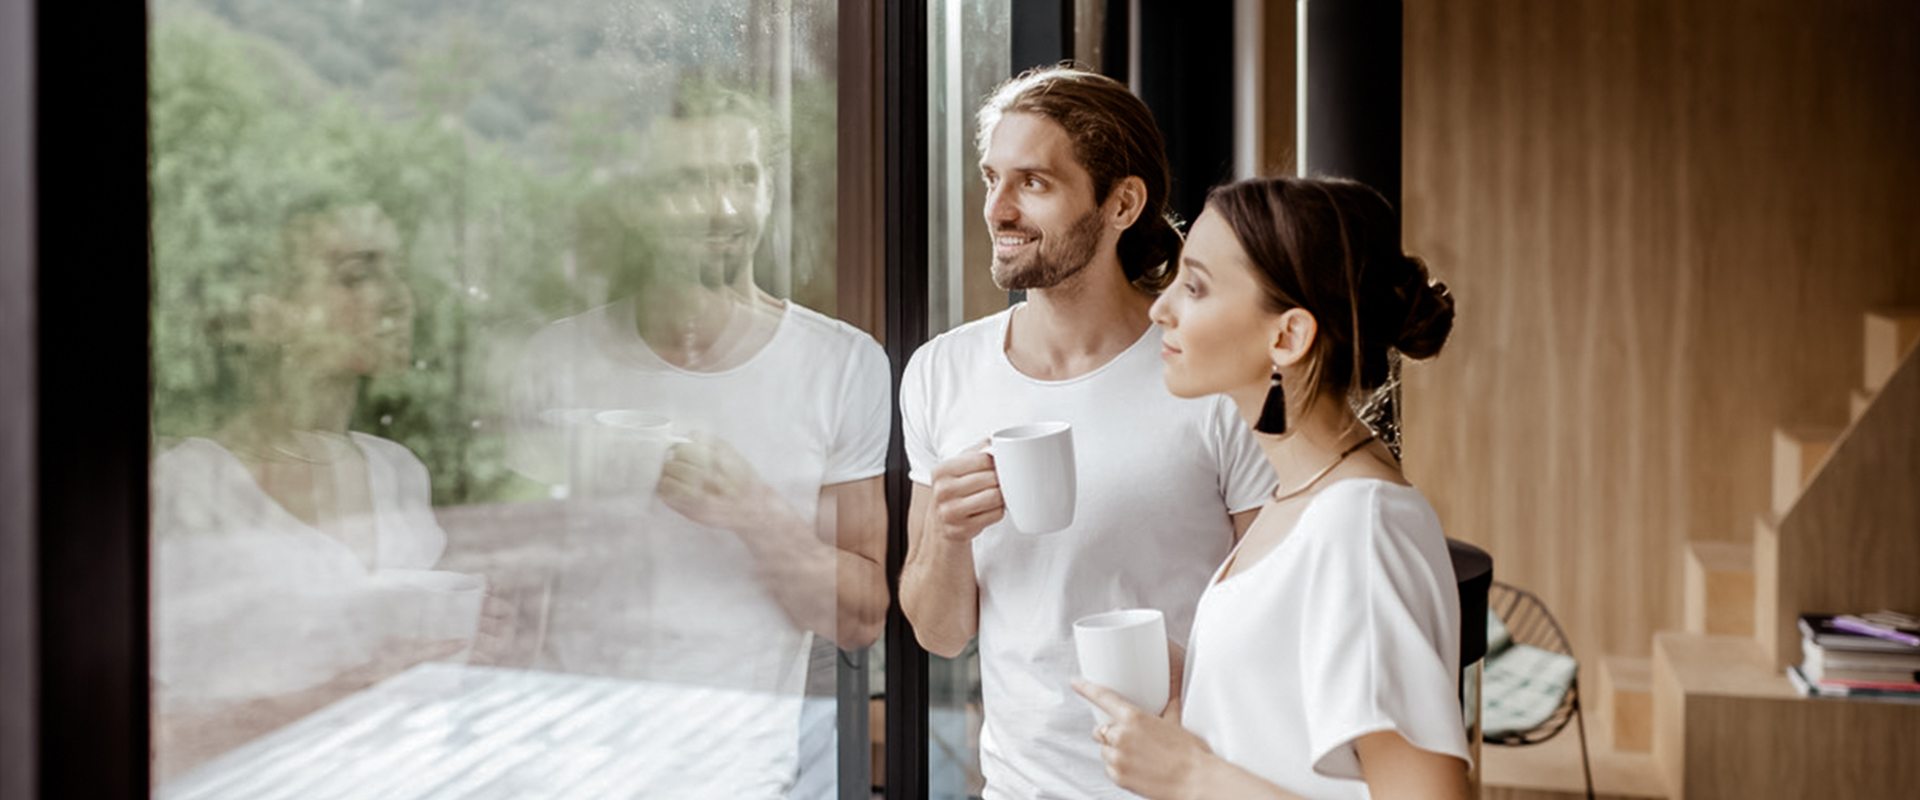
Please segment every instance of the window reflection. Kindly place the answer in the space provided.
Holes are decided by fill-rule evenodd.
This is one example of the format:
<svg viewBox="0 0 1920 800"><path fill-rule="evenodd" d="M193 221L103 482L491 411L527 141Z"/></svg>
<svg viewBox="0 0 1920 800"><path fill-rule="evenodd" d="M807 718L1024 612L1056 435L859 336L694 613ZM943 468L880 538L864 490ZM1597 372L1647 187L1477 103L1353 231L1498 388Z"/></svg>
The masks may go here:
<svg viewBox="0 0 1920 800"><path fill-rule="evenodd" d="M154 674L160 738L170 744L158 770L166 776L423 661L452 657L472 647L479 627L485 582L480 576L433 570L447 542L431 511L427 471L408 449L388 439L347 429L360 377L406 367L411 353L413 299L392 261L398 242L394 226L377 205L321 202L290 212L281 230L282 256L270 259L246 305L244 382L250 398L218 430L163 450L154 465L153 518L156 604Z"/></svg>
<svg viewBox="0 0 1920 800"><path fill-rule="evenodd" d="M868 750L835 730L835 655L871 645L883 627L885 514L881 485L891 401L885 356L870 335L835 319L835 4L810 0L262 3L161 0L154 5L150 100L155 278L153 526L155 790L158 797L834 797L840 749Z"/></svg>

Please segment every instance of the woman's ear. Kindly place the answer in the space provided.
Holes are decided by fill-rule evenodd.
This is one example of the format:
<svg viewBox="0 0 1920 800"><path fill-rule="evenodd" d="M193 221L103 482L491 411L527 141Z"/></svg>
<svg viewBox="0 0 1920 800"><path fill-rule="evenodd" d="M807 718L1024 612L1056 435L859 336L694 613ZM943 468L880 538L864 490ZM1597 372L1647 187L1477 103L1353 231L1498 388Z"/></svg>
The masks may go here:
<svg viewBox="0 0 1920 800"><path fill-rule="evenodd" d="M1302 361L1311 350L1317 334L1317 321L1312 314L1303 308L1295 307L1281 313L1271 328L1272 340L1270 356L1277 367L1290 367Z"/></svg>
<svg viewBox="0 0 1920 800"><path fill-rule="evenodd" d="M1137 176L1130 175L1117 182L1110 191L1108 200L1109 210L1109 222L1117 230L1124 231L1131 227L1140 216L1144 208L1147 195L1144 181Z"/></svg>

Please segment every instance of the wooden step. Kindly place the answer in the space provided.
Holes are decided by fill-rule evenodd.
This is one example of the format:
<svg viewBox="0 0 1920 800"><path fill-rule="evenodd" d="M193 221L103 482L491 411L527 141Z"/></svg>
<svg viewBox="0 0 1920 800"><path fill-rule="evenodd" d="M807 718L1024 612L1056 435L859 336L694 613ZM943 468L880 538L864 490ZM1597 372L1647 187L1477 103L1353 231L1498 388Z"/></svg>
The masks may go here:
<svg viewBox="0 0 1920 800"><path fill-rule="evenodd" d="M1790 510L1808 481L1842 432L1837 428L1814 426L1777 427L1774 431L1772 505L1774 513L1783 516Z"/></svg>
<svg viewBox="0 0 1920 800"><path fill-rule="evenodd" d="M1865 386L1868 392L1877 392L1896 371L1900 363L1920 338L1920 308L1890 308L1871 311L1865 315L1864 370Z"/></svg>
<svg viewBox="0 0 1920 800"><path fill-rule="evenodd" d="M1862 388L1856 388L1850 392L1849 401L1849 423L1857 421L1871 403L1875 395L1872 391Z"/></svg>
<svg viewBox="0 0 1920 800"><path fill-rule="evenodd" d="M1911 797L1920 780L1920 761L1913 758L1914 742L1920 741L1920 706L1800 697L1751 638L1664 632L1655 635L1653 662L1654 709L1653 757L1670 796L1679 800L1828 797L1851 798Z"/></svg>
<svg viewBox="0 0 1920 800"><path fill-rule="evenodd" d="M1753 636L1765 654L1780 652L1780 638L1798 636L1794 629L1797 612L1787 612L1780 607L1780 543L1777 517L1769 511L1755 516L1753 530L1754 574ZM1782 616L1789 617L1783 623Z"/></svg>
<svg viewBox="0 0 1920 800"><path fill-rule="evenodd" d="M1690 541L1686 549L1684 585L1684 612L1685 628L1688 632L1721 635L1752 636L1755 602L1754 565L1754 549L1751 543L1709 541Z"/></svg>
<svg viewBox="0 0 1920 800"><path fill-rule="evenodd" d="M1650 751L1652 726L1651 707L1651 659L1642 657L1606 656L1600 662L1597 677L1598 688L1595 694L1595 715L1605 720L1606 738L1603 743L1614 751L1646 753Z"/></svg>

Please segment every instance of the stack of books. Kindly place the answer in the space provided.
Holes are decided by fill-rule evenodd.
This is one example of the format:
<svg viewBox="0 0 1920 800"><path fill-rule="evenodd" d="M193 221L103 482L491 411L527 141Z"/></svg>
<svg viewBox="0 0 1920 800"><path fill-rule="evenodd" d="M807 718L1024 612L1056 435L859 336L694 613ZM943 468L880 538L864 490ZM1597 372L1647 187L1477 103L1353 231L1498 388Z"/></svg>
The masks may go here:
<svg viewBox="0 0 1920 800"><path fill-rule="evenodd" d="M1787 669L1789 678L1802 695L1859 699L1920 704L1920 619L1889 612L1857 615L1803 614L1797 622L1802 633L1803 662Z"/></svg>

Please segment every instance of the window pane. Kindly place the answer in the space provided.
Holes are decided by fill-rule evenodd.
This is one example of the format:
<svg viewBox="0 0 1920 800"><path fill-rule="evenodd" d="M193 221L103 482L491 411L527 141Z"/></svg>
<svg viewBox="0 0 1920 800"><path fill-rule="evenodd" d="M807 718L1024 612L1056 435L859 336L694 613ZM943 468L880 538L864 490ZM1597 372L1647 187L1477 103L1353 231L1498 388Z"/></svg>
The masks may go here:
<svg viewBox="0 0 1920 800"><path fill-rule="evenodd" d="M836 738L836 671L877 637L885 613L883 473L890 409L887 359L868 332L834 318L842 296L836 229L839 28L834 0L608 0L442 3L425 0L158 0L153 7L150 98L154 255L153 656L156 794L165 797L459 797L838 797L838 752L868 753L867 741ZM856 679L844 700L864 714L868 699Z"/></svg>
<svg viewBox="0 0 1920 800"><path fill-rule="evenodd" d="M994 286L986 266L991 260L990 241L982 210L985 200L975 139L975 111L987 95L1010 75L1011 4L1006 0L937 0L929 3L929 218L929 321L931 336L1006 308L1008 294ZM929 797L958 799L981 796L984 783L980 770L979 739L982 721L982 690L977 641L955 659L929 655Z"/></svg>

